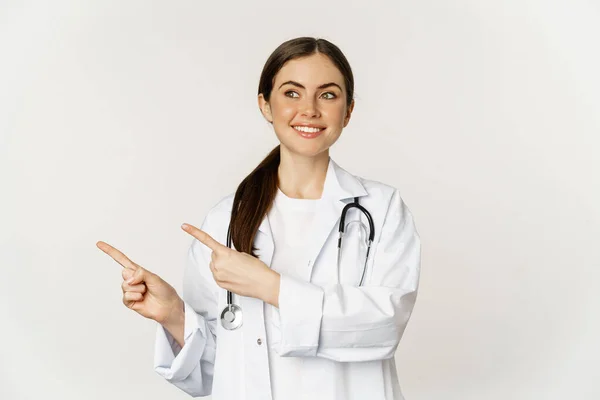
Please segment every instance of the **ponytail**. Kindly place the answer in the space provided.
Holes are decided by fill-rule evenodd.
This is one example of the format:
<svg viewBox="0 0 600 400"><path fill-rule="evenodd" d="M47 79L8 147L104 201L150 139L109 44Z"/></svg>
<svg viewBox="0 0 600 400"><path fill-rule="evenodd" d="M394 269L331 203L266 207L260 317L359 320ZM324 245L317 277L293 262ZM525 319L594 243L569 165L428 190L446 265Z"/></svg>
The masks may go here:
<svg viewBox="0 0 600 400"><path fill-rule="evenodd" d="M278 188L278 169L280 162L280 145L277 145L262 161L240 184L237 189L234 198L230 226L231 238L236 250L255 256L253 244L254 238L263 219L270 210Z"/></svg>

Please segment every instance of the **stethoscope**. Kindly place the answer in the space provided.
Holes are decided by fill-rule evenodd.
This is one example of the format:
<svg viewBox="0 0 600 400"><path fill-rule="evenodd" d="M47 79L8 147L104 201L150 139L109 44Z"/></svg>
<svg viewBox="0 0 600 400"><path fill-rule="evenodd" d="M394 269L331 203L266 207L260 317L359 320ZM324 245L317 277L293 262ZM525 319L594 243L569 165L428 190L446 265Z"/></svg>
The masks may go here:
<svg viewBox="0 0 600 400"><path fill-rule="evenodd" d="M366 216L369 224L369 234L367 243L367 247L364 265L360 281L358 286L362 286L364 279L371 245L374 239L375 231L372 217L368 210L359 204L359 200L356 196L353 202L346 205L342 211L339 226L339 231L337 259L337 267L339 275L341 252L345 226L345 219L347 211L352 208L356 208ZM221 314L221 323L224 328L228 330L233 330L238 328L242 325L243 319L242 311L241 307L233 303L233 294L227 289L227 304ZM231 249L231 234L229 225L227 235L227 246ZM359 223L364 227L361 220L353 221L348 224Z"/></svg>

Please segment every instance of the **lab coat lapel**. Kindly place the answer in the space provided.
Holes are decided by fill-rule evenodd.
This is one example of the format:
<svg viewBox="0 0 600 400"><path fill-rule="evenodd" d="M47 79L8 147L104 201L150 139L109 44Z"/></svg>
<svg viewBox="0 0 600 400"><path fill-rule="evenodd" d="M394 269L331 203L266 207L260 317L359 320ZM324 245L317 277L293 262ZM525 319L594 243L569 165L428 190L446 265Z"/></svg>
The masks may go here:
<svg viewBox="0 0 600 400"><path fill-rule="evenodd" d="M327 239L332 232L337 230L342 211L346 203L341 200L335 200L323 202L314 221L314 225L310 237L310 241L307 247L309 259L308 264L304 278L307 282L311 280L312 272L315 261L321 252Z"/></svg>
<svg viewBox="0 0 600 400"><path fill-rule="evenodd" d="M330 157L322 197L325 201L321 202L315 222L308 246L308 267L306 271L305 280L310 281L314 264L329 236L338 226L342 211L345 205L351 202L353 198L367 195L367 191L357 178L336 164ZM259 235L257 235L255 245L258 249L258 255L261 260L270 266L272 259L274 247L272 232L266 215L259 226Z"/></svg>
<svg viewBox="0 0 600 400"><path fill-rule="evenodd" d="M264 216L255 239L254 245L257 249L255 252L260 260L270 267L273 255L274 249L274 242L272 232L268 221L268 217Z"/></svg>

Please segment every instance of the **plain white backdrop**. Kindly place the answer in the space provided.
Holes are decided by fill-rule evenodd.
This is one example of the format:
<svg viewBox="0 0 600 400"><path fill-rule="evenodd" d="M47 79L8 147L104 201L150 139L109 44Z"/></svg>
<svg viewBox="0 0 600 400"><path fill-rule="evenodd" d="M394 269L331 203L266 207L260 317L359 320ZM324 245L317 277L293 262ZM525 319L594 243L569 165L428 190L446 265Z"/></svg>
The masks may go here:
<svg viewBox="0 0 600 400"><path fill-rule="evenodd" d="M600 160L600 52L600 5L594 1L475 0L465 1L333 2L67 1L2 1L0 5L0 394L2 400L55 399L185 399L190 397L160 378L152 369L155 323L126 308L121 301L121 266L94 246L98 239L109 243L180 290L184 263L191 237L179 228L184 221L199 226L210 207L233 190L277 143L275 135L260 113L256 99L259 75L269 54L283 41L299 36L323 37L338 45L348 58L355 76L356 104L350 123L330 152L335 161L354 174L397 186L413 214L423 243L421 282L416 307L396 355L401 385L407 400L599 399L600 275Z"/></svg>

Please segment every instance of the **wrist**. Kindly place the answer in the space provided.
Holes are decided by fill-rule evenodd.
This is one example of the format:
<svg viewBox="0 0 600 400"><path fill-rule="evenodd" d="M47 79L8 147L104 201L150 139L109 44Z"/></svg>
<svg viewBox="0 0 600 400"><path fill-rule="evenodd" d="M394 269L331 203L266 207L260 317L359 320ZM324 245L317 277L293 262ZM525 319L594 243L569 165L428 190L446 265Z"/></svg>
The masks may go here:
<svg viewBox="0 0 600 400"><path fill-rule="evenodd" d="M170 326L176 326L180 324L184 321L185 317L185 306L183 301L179 296L170 310L170 311L162 321L156 321L165 327Z"/></svg>
<svg viewBox="0 0 600 400"><path fill-rule="evenodd" d="M269 270L269 273L265 282L264 296L263 301L276 307L279 307L279 302L280 278L280 274L273 270Z"/></svg>

